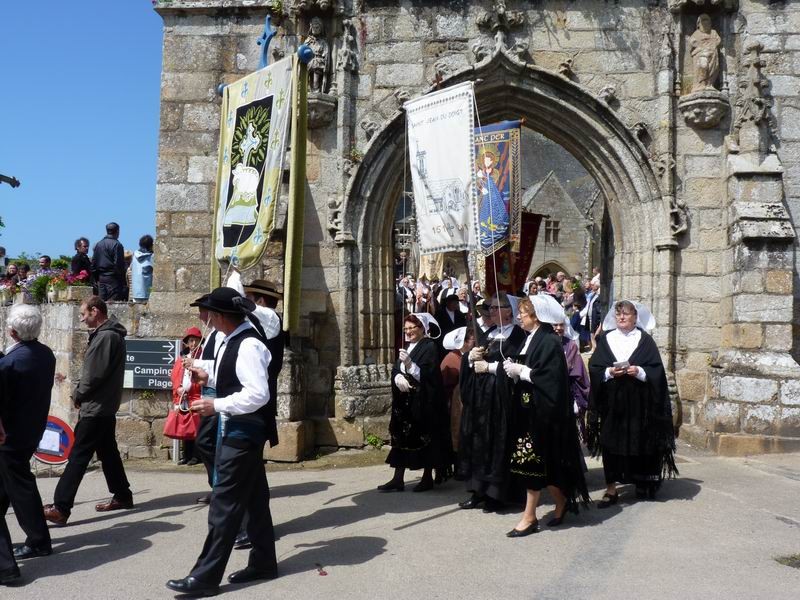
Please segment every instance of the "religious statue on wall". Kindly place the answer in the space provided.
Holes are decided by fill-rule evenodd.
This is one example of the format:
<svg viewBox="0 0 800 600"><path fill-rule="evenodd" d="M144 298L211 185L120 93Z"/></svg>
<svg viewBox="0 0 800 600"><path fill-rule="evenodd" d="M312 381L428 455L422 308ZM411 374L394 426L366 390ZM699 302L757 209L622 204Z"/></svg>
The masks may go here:
<svg viewBox="0 0 800 600"><path fill-rule="evenodd" d="M713 29L710 16L704 13L697 18L697 30L689 37L689 47L693 65L693 73L694 77L691 91L692 93L704 90L714 89L720 71L719 50L721 43L721 39L718 33Z"/></svg>
<svg viewBox="0 0 800 600"><path fill-rule="evenodd" d="M309 85L309 91L313 93L324 93L327 87L329 72L329 45L325 38L324 25L321 17L313 17L310 22L309 34L306 38L304 43L312 49L313 53L313 57L308 65Z"/></svg>

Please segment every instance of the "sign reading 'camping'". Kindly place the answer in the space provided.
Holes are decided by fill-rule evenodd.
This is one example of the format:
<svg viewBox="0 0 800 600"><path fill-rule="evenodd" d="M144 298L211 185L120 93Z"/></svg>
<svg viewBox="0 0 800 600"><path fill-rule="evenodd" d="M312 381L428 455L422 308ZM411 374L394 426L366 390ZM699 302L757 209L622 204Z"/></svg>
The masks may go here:
<svg viewBox="0 0 800 600"><path fill-rule="evenodd" d="M174 362L178 359L181 340L155 339L133 339L127 338L125 342L126 348L126 356L124 380L123 387L130 389L171 389L171 373Z"/></svg>

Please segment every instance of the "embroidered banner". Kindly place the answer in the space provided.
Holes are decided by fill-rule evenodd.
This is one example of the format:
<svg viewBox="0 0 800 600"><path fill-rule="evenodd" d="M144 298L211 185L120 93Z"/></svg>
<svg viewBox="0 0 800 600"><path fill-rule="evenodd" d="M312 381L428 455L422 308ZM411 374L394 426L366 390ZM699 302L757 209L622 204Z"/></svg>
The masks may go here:
<svg viewBox="0 0 800 600"><path fill-rule="evenodd" d="M215 257L219 260L229 262L241 270L245 270L259 263L273 228L280 188L291 106L292 57L288 57L251 74L225 87L222 102L216 203L215 208Z"/></svg>
<svg viewBox="0 0 800 600"><path fill-rule="evenodd" d="M474 97L473 84L469 82L430 94L406 103L408 148L416 213L419 250L421 255L451 251L477 250L477 215L475 198L474 143Z"/></svg>
<svg viewBox="0 0 800 600"><path fill-rule="evenodd" d="M522 232L519 252L511 253L508 244L496 251L493 256L485 257L486 289L491 291L500 290L513 294L519 293L525 283L532 260L540 226L543 216L539 214L522 212L521 221L521 228ZM495 274L495 264L498 268Z"/></svg>
<svg viewBox="0 0 800 600"><path fill-rule="evenodd" d="M475 129L475 144L480 247L485 256L489 256L504 245L510 242L512 252L519 252L521 220L520 133L520 121L505 121Z"/></svg>

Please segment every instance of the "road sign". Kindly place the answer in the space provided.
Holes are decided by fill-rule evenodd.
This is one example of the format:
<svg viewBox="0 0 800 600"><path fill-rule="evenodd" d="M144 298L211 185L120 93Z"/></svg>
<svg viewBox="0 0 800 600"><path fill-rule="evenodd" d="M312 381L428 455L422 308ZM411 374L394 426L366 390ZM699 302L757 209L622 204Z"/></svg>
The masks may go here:
<svg viewBox="0 0 800 600"><path fill-rule="evenodd" d="M135 389L169 389L171 385L170 375L174 363L178 358L181 340L153 339L138 339L126 338L126 355L124 388Z"/></svg>
<svg viewBox="0 0 800 600"><path fill-rule="evenodd" d="M66 463L74 443L74 433L70 426L62 420L54 416L50 415L47 420L46 428L35 452L34 457L41 462L52 465L58 465Z"/></svg>

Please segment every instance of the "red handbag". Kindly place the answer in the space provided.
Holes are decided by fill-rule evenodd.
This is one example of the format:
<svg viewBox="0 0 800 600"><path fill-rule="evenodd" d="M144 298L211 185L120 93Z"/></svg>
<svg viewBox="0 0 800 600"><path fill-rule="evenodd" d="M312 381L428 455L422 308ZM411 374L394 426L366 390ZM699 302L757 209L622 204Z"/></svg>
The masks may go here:
<svg viewBox="0 0 800 600"><path fill-rule="evenodd" d="M200 419L199 414L188 411L188 402L185 402L185 394L180 405L177 405L178 410L171 410L166 419L163 433L165 437L181 440L194 440L196 437Z"/></svg>

